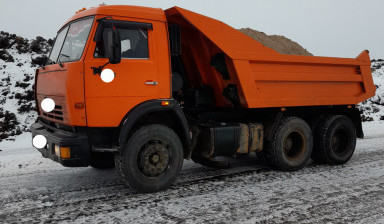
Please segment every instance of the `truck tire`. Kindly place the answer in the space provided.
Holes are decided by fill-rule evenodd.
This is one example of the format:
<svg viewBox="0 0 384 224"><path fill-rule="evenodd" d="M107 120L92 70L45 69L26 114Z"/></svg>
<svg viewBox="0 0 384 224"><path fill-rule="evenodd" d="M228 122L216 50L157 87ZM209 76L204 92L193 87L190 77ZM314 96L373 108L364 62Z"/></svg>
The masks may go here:
<svg viewBox="0 0 384 224"><path fill-rule="evenodd" d="M156 124L142 127L135 132L129 139L125 147L120 154L117 154L115 158L115 162L117 170L126 185L136 192L153 192L163 190L173 183L174 183L182 168L184 156L183 153L183 146L177 134L171 129L166 126Z"/></svg>
<svg viewBox="0 0 384 224"><path fill-rule="evenodd" d="M113 153L103 152L93 152L92 151L91 156L90 166L96 169L110 169L115 167L114 159L114 155Z"/></svg>
<svg viewBox="0 0 384 224"><path fill-rule="evenodd" d="M353 123L348 117L341 115L333 115L326 118L319 124L315 131L314 142L314 150L312 158L317 162L330 164L334 165L338 165L343 164L350 160L355 150L356 144L356 132L355 127Z"/></svg>
<svg viewBox="0 0 384 224"><path fill-rule="evenodd" d="M276 131L273 136L272 141L268 143L265 149L264 153L264 157L270 165L274 168L285 171L295 171L300 169L304 167L307 163L312 153L313 143L312 131L308 124L303 120L299 118L295 117L287 117L282 120Z"/></svg>

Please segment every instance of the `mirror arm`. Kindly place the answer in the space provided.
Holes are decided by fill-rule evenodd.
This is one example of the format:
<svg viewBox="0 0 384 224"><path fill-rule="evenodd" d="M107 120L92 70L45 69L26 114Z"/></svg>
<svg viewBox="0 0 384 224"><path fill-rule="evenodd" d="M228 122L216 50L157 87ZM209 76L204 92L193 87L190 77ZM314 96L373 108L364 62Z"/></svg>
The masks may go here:
<svg viewBox="0 0 384 224"><path fill-rule="evenodd" d="M111 62L107 62L107 63L101 66L97 67L91 67L93 70L93 74L96 75L100 75L102 71L103 68Z"/></svg>

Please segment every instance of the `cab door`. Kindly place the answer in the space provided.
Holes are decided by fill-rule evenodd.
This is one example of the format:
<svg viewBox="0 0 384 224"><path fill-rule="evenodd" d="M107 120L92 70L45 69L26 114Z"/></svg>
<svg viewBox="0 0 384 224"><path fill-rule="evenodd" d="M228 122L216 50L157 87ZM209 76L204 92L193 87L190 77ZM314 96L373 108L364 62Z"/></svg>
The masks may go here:
<svg viewBox="0 0 384 224"><path fill-rule="evenodd" d="M154 35L153 23L149 22L134 22L119 20L110 20L106 23L100 22L95 32L95 37L92 42L91 47L84 62L85 96L87 119L87 123L89 127L117 127L120 123L125 115L134 107L142 102L152 99L156 99L158 90L158 69L156 65L156 51L153 43ZM108 64L108 57L106 47L106 40L113 28L119 31L121 42L121 52L122 58L120 63L116 64ZM116 74L113 81L109 83L103 82L99 74L95 74L95 68L110 69Z"/></svg>

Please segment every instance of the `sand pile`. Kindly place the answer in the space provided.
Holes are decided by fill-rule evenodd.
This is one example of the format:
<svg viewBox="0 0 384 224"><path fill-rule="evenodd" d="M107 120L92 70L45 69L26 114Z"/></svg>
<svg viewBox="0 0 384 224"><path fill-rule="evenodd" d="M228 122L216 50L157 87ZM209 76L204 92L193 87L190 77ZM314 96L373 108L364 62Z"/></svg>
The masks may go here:
<svg viewBox="0 0 384 224"><path fill-rule="evenodd" d="M307 50L297 43L283 36L275 35L266 35L265 33L261 32L248 28L241 28L243 29L239 29L239 31L249 36L257 41L261 43L265 46L270 48L282 54L293 55L299 55L312 56L312 54L307 51Z"/></svg>

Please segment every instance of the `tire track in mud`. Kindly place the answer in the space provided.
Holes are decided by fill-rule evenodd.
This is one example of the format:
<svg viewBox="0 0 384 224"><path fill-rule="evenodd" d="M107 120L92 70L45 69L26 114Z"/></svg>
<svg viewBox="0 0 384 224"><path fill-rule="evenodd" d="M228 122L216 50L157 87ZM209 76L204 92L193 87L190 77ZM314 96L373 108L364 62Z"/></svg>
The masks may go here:
<svg viewBox="0 0 384 224"><path fill-rule="evenodd" d="M0 220L7 222L19 222L21 216L25 222L36 220L48 222L69 221L90 217L102 213L109 213L135 209L143 206L148 210L156 208L158 203L164 203L181 198L195 197L197 195L214 194L224 189L244 184L253 184L267 187L276 182L284 182L293 178L311 179L313 175L318 177L316 181L329 179L329 176L340 181L349 179L353 176L358 176L374 169L384 169L384 151L379 151L360 152L355 155L350 162L345 165L335 167L312 164L300 171L292 173L269 171L261 167L241 166L226 170L218 170L202 167L189 168L183 170L179 179L168 191L151 194L133 194L121 184L116 175L116 179L108 179L106 184L96 180L76 185L71 189L64 189L57 187L49 190L45 189L33 189L29 192L22 193L1 201L0 207L5 208L0 211ZM327 208L334 204L341 206L341 202L331 200L322 204L314 203L313 207ZM244 206L231 205L240 210L258 205L254 201L243 201ZM343 185L354 189L351 184L347 183ZM267 204L274 204L273 201L266 200ZM300 198L300 194L296 192L295 196ZM327 199L318 195L318 199ZM383 193L381 188L377 194ZM341 190L334 192L341 194ZM265 216L268 212L261 213ZM61 171L56 175L62 175ZM374 190L370 193L376 194ZM371 194L367 194L367 199ZM168 217L176 217L171 215Z"/></svg>

